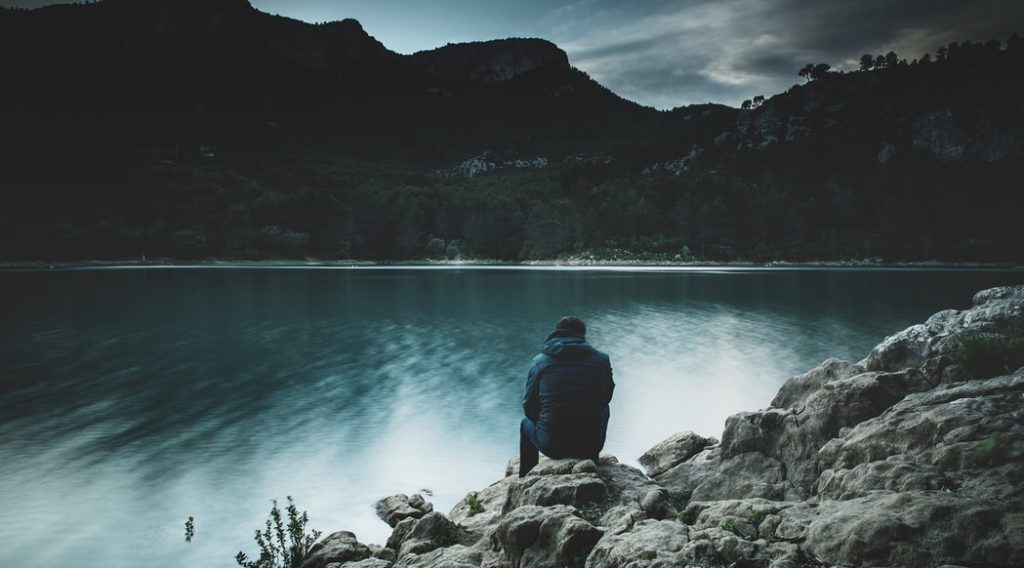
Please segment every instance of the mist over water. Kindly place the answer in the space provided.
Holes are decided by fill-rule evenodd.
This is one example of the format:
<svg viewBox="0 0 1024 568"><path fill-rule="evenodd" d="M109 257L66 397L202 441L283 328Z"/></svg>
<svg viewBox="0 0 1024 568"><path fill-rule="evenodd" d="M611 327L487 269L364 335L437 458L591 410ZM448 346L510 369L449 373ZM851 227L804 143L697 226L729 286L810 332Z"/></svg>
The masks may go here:
<svg viewBox="0 0 1024 568"><path fill-rule="evenodd" d="M85 567L230 567L238 549L253 554L252 532L263 523L272 499L292 495L317 529L354 531L362 542L383 543L390 531L371 510L374 500L398 492L432 491L434 505L444 513L470 491L498 480L515 451L525 373L540 343L559 316L576 313L588 321L590 342L611 356L616 385L606 450L628 464L667 435L684 429L719 437L727 415L765 407L784 380L832 356L857 361L884 337L947 307L967 307L973 292L986 287L1024 282L1021 271L750 270L658 271L467 269L420 270L408 269L144 269L0 272L0 527L0 565L32 568L70 563ZM184 520L197 520L193 543L184 543Z"/></svg>

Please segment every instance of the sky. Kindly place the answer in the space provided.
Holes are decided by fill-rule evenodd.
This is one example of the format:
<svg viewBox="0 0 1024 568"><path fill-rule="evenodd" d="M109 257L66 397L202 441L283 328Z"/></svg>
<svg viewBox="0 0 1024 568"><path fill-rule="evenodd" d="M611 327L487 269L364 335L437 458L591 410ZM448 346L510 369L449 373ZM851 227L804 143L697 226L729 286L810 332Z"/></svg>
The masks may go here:
<svg viewBox="0 0 1024 568"><path fill-rule="evenodd" d="M738 106L741 101L759 94L774 95L801 81L796 72L807 63L825 62L839 69L853 69L862 53L880 54L892 50L909 61L952 41L1006 39L1012 32L1024 33L1024 0L503 0L250 0L258 10L316 23L355 17L367 32L395 52L410 53L451 43L512 37L540 37L554 42L567 52L570 63L628 100L662 109L709 102ZM54 2L50 0L0 0L2 6L33 7Z"/></svg>

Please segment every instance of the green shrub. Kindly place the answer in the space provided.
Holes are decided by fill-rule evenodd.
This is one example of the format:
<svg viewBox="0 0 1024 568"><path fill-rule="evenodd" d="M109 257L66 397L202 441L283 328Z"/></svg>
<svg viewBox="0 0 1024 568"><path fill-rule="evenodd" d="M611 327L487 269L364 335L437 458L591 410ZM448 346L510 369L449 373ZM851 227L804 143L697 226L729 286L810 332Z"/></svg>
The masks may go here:
<svg viewBox="0 0 1024 568"><path fill-rule="evenodd" d="M1003 325L992 331L967 332L961 336L951 355L953 361L966 377L978 379L987 378L1011 372L1024 365L1024 324Z"/></svg>
<svg viewBox="0 0 1024 568"><path fill-rule="evenodd" d="M468 517L471 517L477 514L484 512L484 508L482 504L479 500L477 492L470 492L466 498L466 502L469 507Z"/></svg>
<svg viewBox="0 0 1024 568"><path fill-rule="evenodd" d="M676 516L678 521L688 525L693 525L696 521L697 517L697 513L696 509L688 509L681 512Z"/></svg>
<svg viewBox="0 0 1024 568"><path fill-rule="evenodd" d="M976 458L979 465L986 466L997 466L1007 463L1021 460L1024 456L1024 440L1009 440L999 433L993 433L981 443L976 452Z"/></svg>
<svg viewBox="0 0 1024 568"><path fill-rule="evenodd" d="M298 568L303 562L314 544L322 533L316 529L307 534L308 513L304 511L300 514L291 497L287 496L287 525L284 521L276 500L272 501L273 505L263 531L256 530L254 538L260 550L259 558L251 561L244 552L239 551L235 558L237 563L244 568Z"/></svg>
<svg viewBox="0 0 1024 568"><path fill-rule="evenodd" d="M448 547L457 544L460 539L460 532L458 526L449 522L446 525L443 533L431 540L432 549Z"/></svg>

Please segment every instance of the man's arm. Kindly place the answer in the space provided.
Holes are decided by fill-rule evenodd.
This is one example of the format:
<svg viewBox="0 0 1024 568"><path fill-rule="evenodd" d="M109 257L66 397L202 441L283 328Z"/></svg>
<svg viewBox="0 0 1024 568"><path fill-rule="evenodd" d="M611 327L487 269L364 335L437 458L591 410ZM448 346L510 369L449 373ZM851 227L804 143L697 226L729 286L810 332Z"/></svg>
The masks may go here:
<svg viewBox="0 0 1024 568"><path fill-rule="evenodd" d="M538 364L534 363L529 370L526 385L526 391L523 404L524 413L526 417L535 422L539 421L540 407L541 409L539 394L539 379Z"/></svg>

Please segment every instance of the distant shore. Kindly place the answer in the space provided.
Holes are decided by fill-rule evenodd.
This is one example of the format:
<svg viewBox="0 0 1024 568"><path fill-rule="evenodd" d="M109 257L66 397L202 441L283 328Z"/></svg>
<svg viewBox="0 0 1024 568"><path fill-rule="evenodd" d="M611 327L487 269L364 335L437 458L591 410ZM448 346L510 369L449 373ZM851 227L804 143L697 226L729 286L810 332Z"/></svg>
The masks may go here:
<svg viewBox="0 0 1024 568"><path fill-rule="evenodd" d="M739 261L689 261L607 260L571 258L523 261L504 261L489 259L374 261L365 260L277 259L252 260L232 259L211 259L193 260L171 259L144 259L57 261L12 261L0 262L0 270L25 270L150 267L159 268L182 267L313 267L350 268L453 267L499 267L644 268L829 268L958 269L985 269L1024 270L1024 264L989 262L985 263L928 261L884 262L877 260L807 261L800 262L776 261L761 263Z"/></svg>

